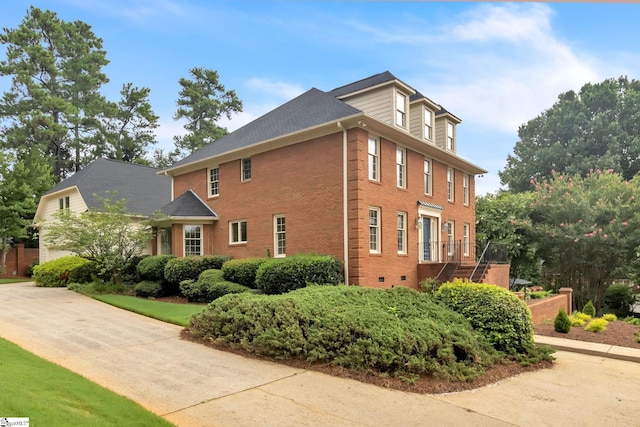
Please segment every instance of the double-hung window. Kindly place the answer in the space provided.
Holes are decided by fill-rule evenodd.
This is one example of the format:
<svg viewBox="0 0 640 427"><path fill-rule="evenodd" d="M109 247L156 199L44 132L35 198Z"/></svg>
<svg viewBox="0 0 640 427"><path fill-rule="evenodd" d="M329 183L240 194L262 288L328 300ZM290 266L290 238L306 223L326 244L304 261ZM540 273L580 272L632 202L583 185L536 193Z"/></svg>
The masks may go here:
<svg viewBox="0 0 640 427"><path fill-rule="evenodd" d="M220 168L216 167L215 168L211 168L209 171L209 194L211 197L218 196L219 194L219 169Z"/></svg>
<svg viewBox="0 0 640 427"><path fill-rule="evenodd" d="M431 164L431 160L425 158L424 163L424 191L425 195L431 195L432 187L432 179Z"/></svg>
<svg viewBox="0 0 640 427"><path fill-rule="evenodd" d="M432 139L432 114L430 110L426 109L424 111L424 137L427 141Z"/></svg>
<svg viewBox="0 0 640 427"><path fill-rule="evenodd" d="M453 124L448 122L447 125L447 144L446 146L447 150L453 151L456 149L455 148L454 128Z"/></svg>
<svg viewBox="0 0 640 427"><path fill-rule="evenodd" d="M467 174L463 174L463 202L465 206L469 206L469 195L470 197L469 188L469 175Z"/></svg>
<svg viewBox="0 0 640 427"><path fill-rule="evenodd" d="M369 180L375 181L379 181L380 165L380 157L379 152L380 148L378 139L369 136L368 143L368 176Z"/></svg>
<svg viewBox="0 0 640 427"><path fill-rule="evenodd" d="M406 188L406 149L401 148L397 148L396 153L396 160L397 182L397 188Z"/></svg>
<svg viewBox="0 0 640 427"><path fill-rule="evenodd" d="M59 209L61 210L65 209L69 209L70 205L70 197L68 196L59 199Z"/></svg>
<svg viewBox="0 0 640 427"><path fill-rule="evenodd" d="M406 99L407 97L403 94L397 91L396 96L396 125L401 127L406 128Z"/></svg>
<svg viewBox="0 0 640 427"><path fill-rule="evenodd" d="M466 223L463 226L463 255L467 257L469 256L470 252L470 224Z"/></svg>
<svg viewBox="0 0 640 427"><path fill-rule="evenodd" d="M397 250L398 254L407 254L407 213L403 212L398 212L397 217Z"/></svg>
<svg viewBox="0 0 640 427"><path fill-rule="evenodd" d="M230 244L238 244L247 242L247 223L246 219L241 221L233 221L229 223Z"/></svg>
<svg viewBox="0 0 640 427"><path fill-rule="evenodd" d="M454 169L452 168L448 168L447 171L447 199L450 203L454 201Z"/></svg>
<svg viewBox="0 0 640 427"><path fill-rule="evenodd" d="M201 226L197 225L184 225L184 255L187 256L193 255L198 256L202 255L201 248L202 250L202 237Z"/></svg>
<svg viewBox="0 0 640 427"><path fill-rule="evenodd" d="M286 238L285 215L275 215L274 218L274 257L286 257Z"/></svg>
<svg viewBox="0 0 640 427"><path fill-rule="evenodd" d="M251 169L251 158L245 158L241 160L241 177L243 182L252 180L251 179L252 172Z"/></svg>
<svg viewBox="0 0 640 427"><path fill-rule="evenodd" d="M380 208L374 207L369 207L369 247L370 253L380 253Z"/></svg>
<svg viewBox="0 0 640 427"><path fill-rule="evenodd" d="M447 250L448 256L452 256L453 255L455 251L454 232L454 221L450 221L446 223L447 235Z"/></svg>

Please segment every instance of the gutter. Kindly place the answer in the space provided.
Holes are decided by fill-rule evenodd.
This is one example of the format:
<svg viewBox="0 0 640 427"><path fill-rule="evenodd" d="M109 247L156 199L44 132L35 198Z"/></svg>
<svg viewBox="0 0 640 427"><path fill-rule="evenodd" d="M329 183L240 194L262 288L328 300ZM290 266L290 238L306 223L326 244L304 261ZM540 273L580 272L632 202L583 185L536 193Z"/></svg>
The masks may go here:
<svg viewBox="0 0 640 427"><path fill-rule="evenodd" d="M349 285L349 246L348 223L348 193L347 185L348 181L347 177L348 167L347 163L348 157L347 144L347 130L339 120L337 123L337 127L342 130L343 136L343 252L345 276L345 284Z"/></svg>

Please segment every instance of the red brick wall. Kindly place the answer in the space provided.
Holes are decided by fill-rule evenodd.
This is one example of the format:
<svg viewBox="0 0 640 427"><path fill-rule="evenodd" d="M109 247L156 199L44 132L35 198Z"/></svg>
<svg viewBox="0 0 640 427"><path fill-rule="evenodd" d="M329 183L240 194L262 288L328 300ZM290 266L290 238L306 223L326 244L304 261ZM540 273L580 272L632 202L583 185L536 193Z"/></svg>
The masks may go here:
<svg viewBox="0 0 640 427"><path fill-rule="evenodd" d="M39 252L38 248L25 248L23 244L17 244L16 247L10 249L7 254L6 259L6 264L5 273L0 277L26 277L26 273L27 267L37 260L39 256Z"/></svg>
<svg viewBox="0 0 640 427"><path fill-rule="evenodd" d="M535 326L545 321L553 321L561 308L564 308L568 315L571 315L572 311L571 303L572 299L572 288L562 288L560 294L552 297L541 300L528 300L528 306L532 313L532 321Z"/></svg>

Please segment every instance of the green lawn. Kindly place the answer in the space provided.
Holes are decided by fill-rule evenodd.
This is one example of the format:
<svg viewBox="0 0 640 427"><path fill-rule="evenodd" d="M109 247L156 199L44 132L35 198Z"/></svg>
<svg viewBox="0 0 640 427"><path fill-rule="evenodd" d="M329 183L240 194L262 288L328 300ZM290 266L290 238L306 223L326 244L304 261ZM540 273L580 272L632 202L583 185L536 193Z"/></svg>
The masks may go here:
<svg viewBox="0 0 640 427"><path fill-rule="evenodd" d="M92 297L98 300L120 308L135 312L150 317L163 321L186 327L188 326L189 320L193 315L204 310L206 306L200 305L169 303L139 298L131 296L108 294L102 295L93 295Z"/></svg>
<svg viewBox="0 0 640 427"><path fill-rule="evenodd" d="M94 383L75 373L38 357L5 340L0 338L0 378L4 389L0 394L0 412L2 417L28 417L30 425L39 426L153 426L171 426L172 424L146 410L134 402Z"/></svg>
<svg viewBox="0 0 640 427"><path fill-rule="evenodd" d="M11 278L7 278L5 279L0 279L0 284L12 283L27 282L33 281L33 279L21 279Z"/></svg>

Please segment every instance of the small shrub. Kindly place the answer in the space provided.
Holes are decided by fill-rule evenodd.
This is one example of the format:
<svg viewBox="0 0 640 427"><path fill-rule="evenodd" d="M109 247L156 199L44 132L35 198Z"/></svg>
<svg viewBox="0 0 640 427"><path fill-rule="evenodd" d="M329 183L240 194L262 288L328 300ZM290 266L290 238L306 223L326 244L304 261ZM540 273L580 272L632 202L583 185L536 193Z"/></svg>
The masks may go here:
<svg viewBox="0 0 640 427"><path fill-rule="evenodd" d="M135 285L134 290L137 297L152 298L156 298L161 296L163 288L159 283L151 281L143 281Z"/></svg>
<svg viewBox="0 0 640 427"><path fill-rule="evenodd" d="M36 286L49 287L65 287L69 282L69 278L75 269L79 268L91 261L77 256L65 256L44 263L34 267L33 275Z"/></svg>
<svg viewBox="0 0 640 427"><path fill-rule="evenodd" d="M587 331L592 332L601 332L605 330L606 330L606 326L608 323L605 319L601 318L597 318L590 321L584 329Z"/></svg>
<svg viewBox="0 0 640 427"><path fill-rule="evenodd" d="M149 256L142 259L137 265L136 270L141 280L161 282L165 280L164 272L167 262L176 257L172 255L158 255L156 256Z"/></svg>
<svg viewBox="0 0 640 427"><path fill-rule="evenodd" d="M640 326L640 318L626 318L625 321L626 322L636 326Z"/></svg>
<svg viewBox="0 0 640 427"><path fill-rule="evenodd" d="M211 269L220 269L223 263L231 258L227 256L217 255L215 256L191 256L180 258L175 258L171 259L166 263L164 273L166 281L176 287L184 280L197 280L203 271Z"/></svg>
<svg viewBox="0 0 640 427"><path fill-rule="evenodd" d="M603 315L602 318L603 319L609 322L612 322L617 320L617 316L615 314L611 313L607 313Z"/></svg>
<svg viewBox="0 0 640 427"><path fill-rule="evenodd" d="M244 285L252 288L256 288L256 274L259 267L264 263L270 259L268 258L244 258L246 259L230 260L225 262L222 266L222 271L226 280Z"/></svg>
<svg viewBox="0 0 640 427"><path fill-rule="evenodd" d="M97 263L93 261L90 261L75 268L69 273L68 280L69 283L89 283L98 279L100 274L99 267Z"/></svg>
<svg viewBox="0 0 640 427"><path fill-rule="evenodd" d="M561 333L567 333L571 330L572 323L564 308L561 308L555 318L554 323L554 331Z"/></svg>
<svg viewBox="0 0 640 427"><path fill-rule="evenodd" d="M437 291L439 285L437 280L434 278L428 278L423 281L419 283L420 290L425 293L432 295Z"/></svg>
<svg viewBox="0 0 640 427"><path fill-rule="evenodd" d="M547 291L533 291L529 293L529 297L532 299L541 299L545 298L549 296L554 292L550 290Z"/></svg>
<svg viewBox="0 0 640 427"><path fill-rule="evenodd" d="M436 301L461 314L470 321L473 327L487 336L496 349L510 354L527 353L532 352L534 346L531 313L525 302L521 301L515 294L494 285L467 282L456 279L452 282L448 282L441 285L435 296Z"/></svg>
<svg viewBox="0 0 640 427"><path fill-rule="evenodd" d="M595 317L596 313L596 310L592 302L593 301L588 301L588 302L584 307L582 311L584 313L592 317Z"/></svg>
<svg viewBox="0 0 640 427"><path fill-rule="evenodd" d="M180 283L180 289L182 294L191 302L201 302L208 303L218 298L227 294L240 293L250 290L250 288L243 285L224 280L222 270L211 269L202 272L198 280L186 280Z"/></svg>
<svg viewBox="0 0 640 427"><path fill-rule="evenodd" d="M280 294L304 287L309 284L336 285L342 282L342 263L330 256L312 255L296 255L286 258L272 259L260 265L256 274L256 287L267 294Z"/></svg>
<svg viewBox="0 0 640 427"><path fill-rule="evenodd" d="M39 261L40 260L36 259L28 266L27 265L26 273L26 277L27 277L31 278L33 275L33 270L35 266L39 265Z"/></svg>
<svg viewBox="0 0 640 427"><path fill-rule="evenodd" d="M140 262L149 256L134 256L126 263L121 272L123 282L131 284L136 283L142 280L139 275L137 271L137 267Z"/></svg>
<svg viewBox="0 0 640 427"><path fill-rule="evenodd" d="M584 326L586 322L584 319L572 316L570 318L571 325L575 327L580 327Z"/></svg>
<svg viewBox="0 0 640 427"><path fill-rule="evenodd" d="M572 317L574 317L578 319L580 319L586 322L591 320L593 316L587 314L583 312L578 311L574 311L572 314Z"/></svg>
<svg viewBox="0 0 640 427"><path fill-rule="evenodd" d="M204 256L198 257L200 262L199 269L203 271L212 269L221 270L224 263L232 259L230 256L222 255L211 255L209 256Z"/></svg>

